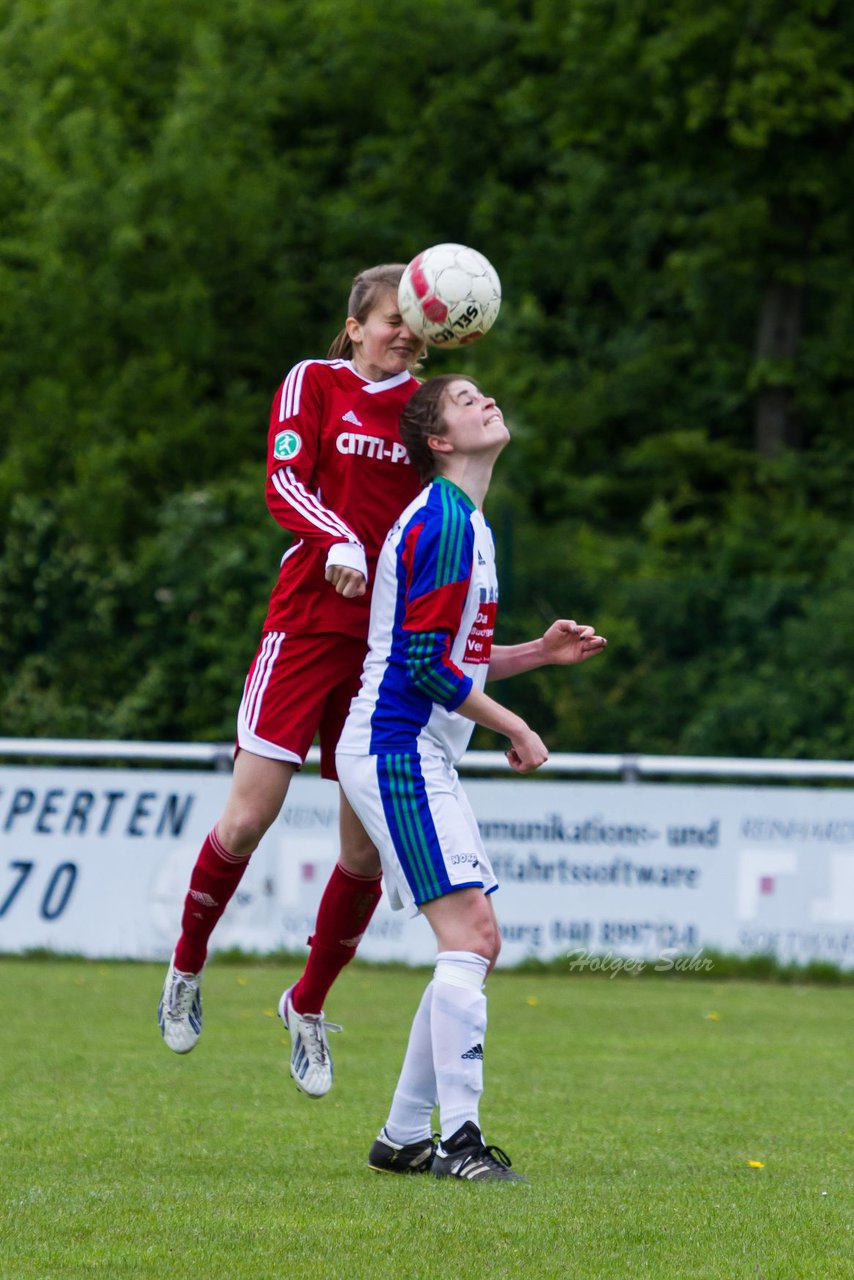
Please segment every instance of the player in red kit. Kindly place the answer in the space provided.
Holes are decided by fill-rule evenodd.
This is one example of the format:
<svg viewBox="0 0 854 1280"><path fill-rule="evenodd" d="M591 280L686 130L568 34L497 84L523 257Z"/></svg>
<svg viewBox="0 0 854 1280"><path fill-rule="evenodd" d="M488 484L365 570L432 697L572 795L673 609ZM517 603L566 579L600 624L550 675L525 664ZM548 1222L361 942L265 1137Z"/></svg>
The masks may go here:
<svg viewBox="0 0 854 1280"><path fill-rule="evenodd" d="M238 886L253 851L278 816L292 779L316 736L320 735L322 776L336 779L335 748L352 697L358 690L365 655L372 576L387 529L419 490L419 479L399 438L400 413L419 384L412 371L424 349L398 312L397 289L403 266L387 265L363 271L353 282L345 325L326 357L296 364L276 393L270 419L266 494L269 512L295 539L282 560L258 650L250 668L238 714L237 750L232 783L224 812L204 842L193 871L183 913L181 934L168 970L157 1015L166 1046L179 1054L191 1051L202 1028L201 980L210 935ZM320 1097L331 1087L332 1071L321 1004L339 972L351 958L380 898L381 876L377 852L342 792L340 798L340 858L323 895L304 975L281 997L280 1013L292 1036L291 1073L303 1092Z"/></svg>

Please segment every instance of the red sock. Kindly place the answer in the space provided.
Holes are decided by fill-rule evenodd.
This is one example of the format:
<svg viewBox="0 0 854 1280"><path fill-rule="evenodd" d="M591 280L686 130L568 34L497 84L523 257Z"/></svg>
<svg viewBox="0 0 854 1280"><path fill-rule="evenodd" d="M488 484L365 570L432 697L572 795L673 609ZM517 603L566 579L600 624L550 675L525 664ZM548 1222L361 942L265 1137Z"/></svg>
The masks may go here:
<svg viewBox="0 0 854 1280"><path fill-rule="evenodd" d="M327 994L341 970L351 960L377 906L381 895L381 877L363 877L355 875L337 864L324 891L319 908L314 934L309 940L311 948L304 972L292 991L293 1007L300 1013L320 1013Z"/></svg>
<svg viewBox="0 0 854 1280"><path fill-rule="evenodd" d="M248 864L251 854L239 857L226 850L220 841L215 826L205 840L192 873L182 919L182 932L175 950L175 968L186 973L197 973L203 968L207 953L207 944L213 930L238 886Z"/></svg>

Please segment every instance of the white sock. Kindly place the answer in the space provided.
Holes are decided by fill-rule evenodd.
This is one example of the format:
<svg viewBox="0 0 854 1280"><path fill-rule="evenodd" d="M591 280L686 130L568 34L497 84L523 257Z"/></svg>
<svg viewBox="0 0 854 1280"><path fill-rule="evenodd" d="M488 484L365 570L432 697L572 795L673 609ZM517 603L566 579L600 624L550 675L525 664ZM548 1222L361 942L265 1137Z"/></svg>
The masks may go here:
<svg viewBox="0 0 854 1280"><path fill-rule="evenodd" d="M487 1020L487 1003L482 988L489 966L485 958L472 952L451 951L438 954L434 973L432 1006L430 1019L433 1057L439 1104L442 1137L447 1140L468 1120L479 1126L478 1109L483 1087L483 1049Z"/></svg>
<svg viewBox="0 0 854 1280"><path fill-rule="evenodd" d="M426 988L412 1023L407 1049L385 1128L386 1134L391 1141L402 1146L418 1142L430 1137L432 1113L437 1101L436 1079L433 1063L433 1053L431 1035L431 1012L433 985L432 980Z"/></svg>

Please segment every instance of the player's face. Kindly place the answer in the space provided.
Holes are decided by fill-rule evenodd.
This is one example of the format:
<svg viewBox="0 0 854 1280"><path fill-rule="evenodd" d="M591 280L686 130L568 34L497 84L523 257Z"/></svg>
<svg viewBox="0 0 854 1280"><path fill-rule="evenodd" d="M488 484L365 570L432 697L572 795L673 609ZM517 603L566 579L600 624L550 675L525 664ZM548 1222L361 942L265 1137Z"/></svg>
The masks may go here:
<svg viewBox="0 0 854 1280"><path fill-rule="evenodd" d="M444 395L443 416L447 428L444 438L457 453L475 454L500 450L509 439L509 433L501 411L492 397L484 396L469 380L461 379L450 383Z"/></svg>
<svg viewBox="0 0 854 1280"><path fill-rule="evenodd" d="M353 363L359 373L372 381L380 381L404 372L416 363L422 352L422 343L404 322L400 314L395 293L389 289L381 295L363 323L350 316L345 324L354 348Z"/></svg>

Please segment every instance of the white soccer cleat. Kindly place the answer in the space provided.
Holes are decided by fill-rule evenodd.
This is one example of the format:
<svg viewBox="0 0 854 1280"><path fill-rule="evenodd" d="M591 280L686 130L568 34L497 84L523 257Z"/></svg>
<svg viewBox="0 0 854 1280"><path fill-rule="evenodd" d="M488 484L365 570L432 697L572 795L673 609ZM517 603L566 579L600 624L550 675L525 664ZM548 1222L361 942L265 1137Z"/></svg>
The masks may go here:
<svg viewBox="0 0 854 1280"><path fill-rule="evenodd" d="M284 992L279 1002L278 1012L291 1037L290 1072L299 1089L312 1098L323 1097L332 1087L333 1068L326 1035L326 1031L337 1033L343 1031L340 1025L326 1021L323 1014L300 1014L293 1007L290 988Z"/></svg>
<svg viewBox="0 0 854 1280"><path fill-rule="evenodd" d="M168 969L158 1010L158 1020L162 1036L167 1046L174 1052L181 1054L188 1053L195 1047L202 1030L202 1010L201 989L202 971L196 974L183 973L175 968L173 956Z"/></svg>

